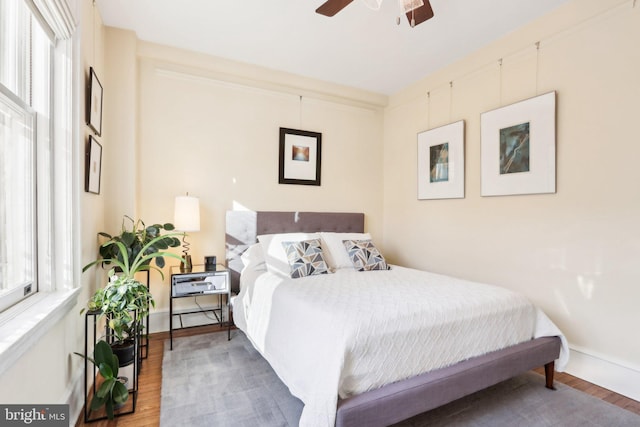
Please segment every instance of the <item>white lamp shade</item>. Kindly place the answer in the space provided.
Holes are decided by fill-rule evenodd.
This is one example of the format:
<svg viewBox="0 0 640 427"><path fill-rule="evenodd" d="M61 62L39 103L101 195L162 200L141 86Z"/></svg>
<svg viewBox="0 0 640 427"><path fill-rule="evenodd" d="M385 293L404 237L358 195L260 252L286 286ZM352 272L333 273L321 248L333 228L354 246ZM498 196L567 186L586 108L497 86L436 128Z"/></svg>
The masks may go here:
<svg viewBox="0 0 640 427"><path fill-rule="evenodd" d="M179 196L175 198L174 225L176 230L188 232L200 230L200 216L199 199L191 196Z"/></svg>

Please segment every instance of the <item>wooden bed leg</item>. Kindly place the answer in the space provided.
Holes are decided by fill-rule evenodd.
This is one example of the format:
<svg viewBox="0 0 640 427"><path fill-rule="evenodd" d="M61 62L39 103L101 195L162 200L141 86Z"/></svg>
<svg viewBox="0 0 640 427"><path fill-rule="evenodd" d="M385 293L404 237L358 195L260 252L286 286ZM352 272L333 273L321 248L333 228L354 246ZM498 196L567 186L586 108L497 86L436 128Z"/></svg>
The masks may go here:
<svg viewBox="0 0 640 427"><path fill-rule="evenodd" d="M554 383L554 361L551 362L544 365L545 372L546 388L553 390L555 390Z"/></svg>

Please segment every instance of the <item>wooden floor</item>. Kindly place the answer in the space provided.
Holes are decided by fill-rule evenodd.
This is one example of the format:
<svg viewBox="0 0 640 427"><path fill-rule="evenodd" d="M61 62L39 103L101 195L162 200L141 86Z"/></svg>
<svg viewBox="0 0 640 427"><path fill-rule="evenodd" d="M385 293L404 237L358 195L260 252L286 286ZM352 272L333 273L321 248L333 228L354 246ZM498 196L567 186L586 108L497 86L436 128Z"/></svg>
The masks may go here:
<svg viewBox="0 0 640 427"><path fill-rule="evenodd" d="M164 349L164 341L170 336L166 333L151 334L148 357L143 362L139 377L139 390L137 404L135 413L115 418L112 422L107 420L92 422L85 425L82 413L75 426L87 426L101 427L105 426L132 427L159 426L162 374L162 361ZM599 398L620 407L640 415L640 402L628 398L565 373L556 373L555 377L556 381L563 383L576 389ZM193 328L174 332L174 337L187 336L202 333L215 332L226 333L226 328L221 328L217 326L204 326L206 327ZM535 371L544 375L544 369L540 368Z"/></svg>

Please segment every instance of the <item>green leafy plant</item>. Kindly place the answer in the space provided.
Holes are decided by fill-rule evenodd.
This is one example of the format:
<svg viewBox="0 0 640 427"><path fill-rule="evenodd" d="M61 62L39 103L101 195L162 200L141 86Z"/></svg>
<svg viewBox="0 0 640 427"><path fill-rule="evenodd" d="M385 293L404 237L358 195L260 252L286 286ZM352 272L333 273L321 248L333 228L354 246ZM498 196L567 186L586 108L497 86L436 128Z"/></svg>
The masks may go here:
<svg viewBox="0 0 640 427"><path fill-rule="evenodd" d="M88 303L88 309L92 311L100 311L100 317L106 316L108 320L107 325L115 337L116 342L120 343L135 336L143 326L142 320L149 314L149 305L156 306L148 287L135 279L135 274L141 271L153 269L157 270L164 280L164 275L161 269L164 265L164 258L169 257L184 261L179 255L163 250L172 247L179 246L180 242L177 238L181 233L160 234L160 229L173 230L173 225L169 224L146 227L141 220L135 221L128 217L124 217L129 219L133 225L131 230L127 229L123 219L123 232L118 236L113 237L105 233L99 233L103 236L107 236L111 239L101 245L100 250L101 257L85 266L82 272L98 264L107 264L114 267L109 272L109 281L105 287L97 290ZM155 260L155 266L150 263Z"/></svg>
<svg viewBox="0 0 640 427"><path fill-rule="evenodd" d="M132 278L124 275L116 276L112 269L110 273L110 280L106 286L97 290L88 303L88 310L93 311L100 311L100 317L107 316L107 326L113 335L114 343L122 343L142 330L143 325L142 320L148 315L150 306L155 307L155 302L147 286Z"/></svg>
<svg viewBox="0 0 640 427"><path fill-rule="evenodd" d="M170 223L152 225L147 227L141 219L135 220L125 215L123 219L121 233L113 236L104 232L99 232L97 235L109 239L99 247L100 258L88 264L83 268L83 272L95 264L114 265L121 269L127 264L131 275L138 271L147 270L153 268L163 273L160 269L165 266L164 256L171 256L180 258L176 255L166 251L169 247L180 247L180 240L176 237L184 235L180 233L174 233L162 235L162 230L172 231L176 228ZM150 266L153 259L155 266Z"/></svg>
<svg viewBox="0 0 640 427"><path fill-rule="evenodd" d="M93 363L98 368L99 373L103 380L93 397L90 406L91 411L95 411L104 406L107 416L110 420L114 418L114 411L117 407L122 405L127 401L129 394L127 389L122 379L118 377L119 365L118 357L114 355L110 346L106 342L101 340L96 343L93 358L76 352L75 354L85 358Z"/></svg>

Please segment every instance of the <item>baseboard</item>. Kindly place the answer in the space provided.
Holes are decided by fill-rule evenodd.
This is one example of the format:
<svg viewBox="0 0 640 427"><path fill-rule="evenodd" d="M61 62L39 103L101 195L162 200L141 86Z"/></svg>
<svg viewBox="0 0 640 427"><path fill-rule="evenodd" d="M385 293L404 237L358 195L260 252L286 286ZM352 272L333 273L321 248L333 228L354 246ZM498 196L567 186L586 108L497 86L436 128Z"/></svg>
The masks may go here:
<svg viewBox="0 0 640 427"><path fill-rule="evenodd" d="M165 332L169 330L169 320L168 318L169 314L168 310L158 310L150 313L149 318L149 328L148 333L152 333Z"/></svg>
<svg viewBox="0 0 640 427"><path fill-rule="evenodd" d="M167 309L151 312L149 318L149 333L168 332L169 330L169 310ZM183 325L188 327L211 324L214 320L206 316L212 316L210 312L205 315L200 313L196 314L188 314L182 316ZM185 313L185 312L199 309L197 306L192 308L185 308L178 310L174 310L174 315ZM206 310L218 308L217 304L205 305L201 305L201 307ZM174 328L180 328L180 323L179 317L175 316L174 319ZM224 320L228 319L228 314L224 306Z"/></svg>
<svg viewBox="0 0 640 427"><path fill-rule="evenodd" d="M597 354L586 349L575 346L570 346L570 358L566 370L567 373L640 402L640 367L630 366L627 362L616 361Z"/></svg>
<svg viewBox="0 0 640 427"><path fill-rule="evenodd" d="M69 413L70 417L69 424L71 426L75 425L79 417L83 415L84 403L84 387L83 383L84 379L84 368L80 369L74 369L74 374L65 393L65 397L64 402L69 405Z"/></svg>

